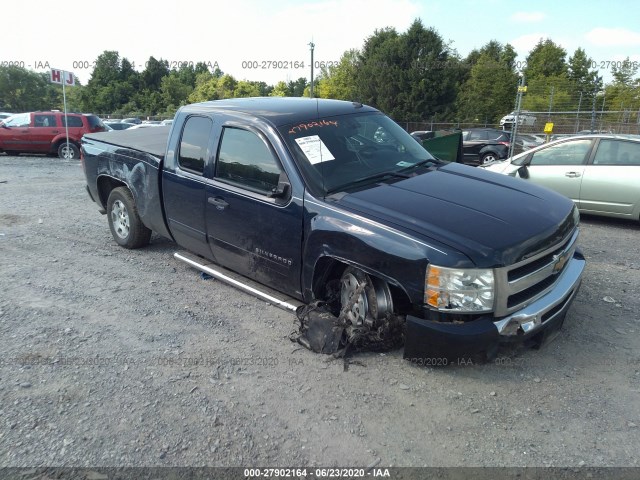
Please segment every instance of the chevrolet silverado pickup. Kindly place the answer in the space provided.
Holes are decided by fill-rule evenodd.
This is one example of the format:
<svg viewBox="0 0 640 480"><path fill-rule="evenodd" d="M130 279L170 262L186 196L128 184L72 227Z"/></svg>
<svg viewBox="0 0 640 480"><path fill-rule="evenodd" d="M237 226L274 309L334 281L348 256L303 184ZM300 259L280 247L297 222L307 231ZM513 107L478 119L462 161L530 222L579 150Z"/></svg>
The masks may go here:
<svg viewBox="0 0 640 480"><path fill-rule="evenodd" d="M173 241L183 249L175 258L288 310L326 299L329 286L351 325L375 329L388 317L403 319L405 359L447 358L478 353L491 355L503 341L542 342L549 333L559 329L580 286L585 260L576 245L579 233L579 214L572 201L547 189L508 177L435 158L382 112L360 103L308 98L250 98L206 102L181 107L171 126L84 135L82 146L82 161L89 195L106 216L114 240L126 249L148 245L152 231Z"/></svg>

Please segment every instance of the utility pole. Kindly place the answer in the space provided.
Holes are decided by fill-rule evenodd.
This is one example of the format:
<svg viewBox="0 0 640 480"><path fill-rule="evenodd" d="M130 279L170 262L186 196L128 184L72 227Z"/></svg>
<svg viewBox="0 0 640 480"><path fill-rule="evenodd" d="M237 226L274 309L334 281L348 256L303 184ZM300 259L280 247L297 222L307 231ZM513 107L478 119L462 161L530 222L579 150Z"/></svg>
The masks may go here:
<svg viewBox="0 0 640 480"><path fill-rule="evenodd" d="M576 116L576 127L575 132L576 134L579 130L579 126L580 122L579 117L580 113L581 105L583 94L582 90L580 93L578 109Z"/></svg>
<svg viewBox="0 0 640 480"><path fill-rule="evenodd" d="M598 88L603 77L596 76L594 84L594 88L592 105L591 128L590 126L591 133L594 133L596 129L596 116L597 118L596 109L596 104L597 100ZM603 101L603 109L604 107L604 99Z"/></svg>
<svg viewBox="0 0 640 480"><path fill-rule="evenodd" d="M313 41L309 43L311 54L311 72L310 91L310 98L314 98L314 49L315 45Z"/></svg>

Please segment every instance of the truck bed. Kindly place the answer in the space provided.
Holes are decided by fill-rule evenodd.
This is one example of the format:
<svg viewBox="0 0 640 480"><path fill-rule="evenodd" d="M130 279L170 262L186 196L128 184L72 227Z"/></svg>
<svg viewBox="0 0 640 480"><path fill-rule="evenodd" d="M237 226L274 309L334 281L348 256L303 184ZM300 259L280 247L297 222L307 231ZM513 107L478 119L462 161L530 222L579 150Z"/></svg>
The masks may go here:
<svg viewBox="0 0 640 480"><path fill-rule="evenodd" d="M148 153L160 159L164 158L171 126L159 126L157 127L152 127L114 131L87 134L83 137L90 139L99 141L107 144Z"/></svg>

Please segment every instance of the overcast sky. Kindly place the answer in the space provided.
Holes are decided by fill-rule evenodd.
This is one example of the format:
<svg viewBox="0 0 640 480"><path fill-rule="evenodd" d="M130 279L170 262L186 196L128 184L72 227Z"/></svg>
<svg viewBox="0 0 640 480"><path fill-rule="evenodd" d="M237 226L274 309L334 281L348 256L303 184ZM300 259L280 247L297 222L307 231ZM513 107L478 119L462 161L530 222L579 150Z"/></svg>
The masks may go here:
<svg viewBox="0 0 640 480"><path fill-rule="evenodd" d="M172 66L182 61L217 63L220 69L240 79L263 80L270 84L309 76L309 42L315 42L315 61L337 61L345 50L362 47L364 41L375 29L390 26L404 32L415 18L421 18L425 26L434 28L463 56L493 39L514 45L522 60L540 38L550 38L564 47L570 56L577 47L583 47L596 63L606 81L610 79L610 63L627 57L640 62L640 19L636 0L598 1L588 2L584 0L520 2L500 0L417 1L413 0L268 0L198 1L186 0L168 3L146 0L113 0L98 2L71 0L60 2L38 0L20 1L2 1L0 64L14 60L35 71L45 71L47 66L73 71L86 85L94 60L105 50L115 50L134 63L139 71L150 56L168 60ZM247 68L248 64L268 67L269 59L286 68ZM304 62L305 68L295 68L295 61Z"/></svg>

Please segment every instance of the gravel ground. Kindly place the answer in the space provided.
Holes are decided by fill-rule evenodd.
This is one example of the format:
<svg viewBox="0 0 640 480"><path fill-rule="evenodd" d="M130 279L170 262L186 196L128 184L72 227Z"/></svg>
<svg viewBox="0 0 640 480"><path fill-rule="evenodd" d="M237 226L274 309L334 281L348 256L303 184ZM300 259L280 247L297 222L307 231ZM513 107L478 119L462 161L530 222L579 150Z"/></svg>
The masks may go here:
<svg viewBox="0 0 640 480"><path fill-rule="evenodd" d="M451 365L445 368L422 368L404 361L400 350L384 354L359 354L346 372L341 361L302 349L287 338L296 320L289 314L217 281L202 279L196 271L173 259L176 244L154 235L150 247L130 252L115 245L105 219L86 195L80 162L41 157L0 157L0 466L365 466L377 463L381 466L637 466L640 432L640 226L636 223L584 217L580 244L589 260L583 285L559 336L540 350L502 350L495 362L479 365Z"/></svg>

